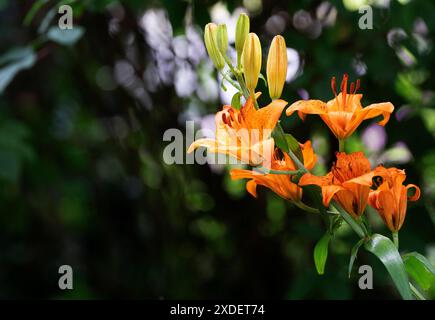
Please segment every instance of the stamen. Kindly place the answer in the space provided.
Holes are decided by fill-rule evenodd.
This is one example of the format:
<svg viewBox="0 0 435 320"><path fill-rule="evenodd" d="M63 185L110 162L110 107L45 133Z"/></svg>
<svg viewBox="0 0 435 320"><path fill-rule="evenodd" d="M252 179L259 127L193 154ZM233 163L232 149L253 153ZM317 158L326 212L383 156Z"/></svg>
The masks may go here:
<svg viewBox="0 0 435 320"><path fill-rule="evenodd" d="M346 104L347 87L348 75L344 73L343 78L341 85L342 98L343 106L343 108Z"/></svg>
<svg viewBox="0 0 435 320"><path fill-rule="evenodd" d="M355 92L356 93L360 88L360 79L357 79L356 83Z"/></svg>
<svg viewBox="0 0 435 320"><path fill-rule="evenodd" d="M350 86L350 94L354 94L355 84L353 81Z"/></svg>
<svg viewBox="0 0 435 320"><path fill-rule="evenodd" d="M230 112L230 117L232 122L236 121L235 120L234 111L232 112ZM230 110L232 110L231 108Z"/></svg>
<svg viewBox="0 0 435 320"><path fill-rule="evenodd" d="M225 113L222 114L222 119L223 123L228 125L228 121Z"/></svg>
<svg viewBox="0 0 435 320"><path fill-rule="evenodd" d="M337 94L336 89L336 77L334 77L336 76L332 77L331 82L331 87L333 92L336 98Z"/></svg>
<svg viewBox="0 0 435 320"><path fill-rule="evenodd" d="M355 85L353 81L350 86L350 90L349 94L350 93L347 98L346 101L346 105L349 105L351 98L354 93Z"/></svg>

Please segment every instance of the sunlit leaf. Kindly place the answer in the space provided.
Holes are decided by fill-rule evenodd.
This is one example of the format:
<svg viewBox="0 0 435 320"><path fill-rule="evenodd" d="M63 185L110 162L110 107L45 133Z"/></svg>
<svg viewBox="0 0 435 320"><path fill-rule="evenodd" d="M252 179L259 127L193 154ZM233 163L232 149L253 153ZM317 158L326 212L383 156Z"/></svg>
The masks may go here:
<svg viewBox="0 0 435 320"><path fill-rule="evenodd" d="M412 252L404 255L403 258L406 270L411 277L420 285L422 289L427 290L431 287L431 285L435 280L435 268L427 258L420 254L416 252Z"/></svg>
<svg viewBox="0 0 435 320"><path fill-rule="evenodd" d="M409 284L409 280L406 272L404 264L400 255L396 247L392 241L388 238L382 235L378 234L373 234L365 243L365 249L377 256L384 265L389 273L400 293L403 299L408 300L412 300L413 298Z"/></svg>

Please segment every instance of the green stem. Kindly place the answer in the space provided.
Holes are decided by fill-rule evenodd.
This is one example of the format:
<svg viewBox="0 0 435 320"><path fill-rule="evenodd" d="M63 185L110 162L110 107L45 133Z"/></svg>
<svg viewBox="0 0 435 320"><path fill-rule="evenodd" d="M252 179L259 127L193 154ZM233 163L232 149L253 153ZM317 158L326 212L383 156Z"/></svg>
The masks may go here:
<svg viewBox="0 0 435 320"><path fill-rule="evenodd" d="M339 152L344 152L345 150L345 139L338 139L339 141Z"/></svg>
<svg viewBox="0 0 435 320"><path fill-rule="evenodd" d="M290 157L294 163L302 173L308 173L309 171L307 170L303 164L293 152L293 151L289 149L288 152L288 153ZM282 125L278 124L276 125L280 126ZM281 129L282 131L282 128Z"/></svg>
<svg viewBox="0 0 435 320"><path fill-rule="evenodd" d="M396 232L392 232L393 241L397 249L399 249L399 236L397 230Z"/></svg>
<svg viewBox="0 0 435 320"><path fill-rule="evenodd" d="M239 91L241 91L241 88L238 83L229 77L223 72L222 71L220 72L224 79L228 82Z"/></svg>
<svg viewBox="0 0 435 320"><path fill-rule="evenodd" d="M233 67L232 63L229 58L225 55L223 55L224 59L228 66L231 72L232 72L240 86L242 93L246 100L248 99L250 95L248 90L247 89L244 81L242 76L240 72L239 72Z"/></svg>
<svg viewBox="0 0 435 320"><path fill-rule="evenodd" d="M331 205L334 208L339 212L342 217L349 225L358 235L361 238L365 238L368 236L367 231L366 229L362 227L361 223L357 221L349 214L334 200L332 200Z"/></svg>
<svg viewBox="0 0 435 320"><path fill-rule="evenodd" d="M317 210L319 209L313 208L305 204L301 201L293 201L294 204L301 209L310 213L318 213L321 211Z"/></svg>

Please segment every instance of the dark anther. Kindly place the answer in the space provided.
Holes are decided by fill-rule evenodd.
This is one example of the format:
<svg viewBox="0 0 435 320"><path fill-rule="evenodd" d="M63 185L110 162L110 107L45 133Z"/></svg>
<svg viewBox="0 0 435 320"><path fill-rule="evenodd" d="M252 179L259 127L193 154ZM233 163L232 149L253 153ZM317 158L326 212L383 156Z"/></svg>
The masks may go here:
<svg viewBox="0 0 435 320"><path fill-rule="evenodd" d="M381 184L382 186L383 181L384 181L382 177L380 176L374 176L372 179L372 185L371 189L374 190L376 190Z"/></svg>

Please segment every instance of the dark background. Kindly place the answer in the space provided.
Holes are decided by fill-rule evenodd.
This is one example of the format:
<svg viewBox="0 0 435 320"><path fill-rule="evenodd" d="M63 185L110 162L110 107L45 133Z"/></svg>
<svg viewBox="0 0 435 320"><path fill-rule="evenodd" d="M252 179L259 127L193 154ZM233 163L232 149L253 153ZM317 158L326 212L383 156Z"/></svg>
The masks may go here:
<svg viewBox="0 0 435 320"><path fill-rule="evenodd" d="M374 290L359 290L357 267L349 280L347 272L350 250L358 239L349 229L343 228L331 245L325 276L317 275L312 256L314 245L324 232L324 225L318 217L301 212L267 190L260 187L258 200L246 193L244 181L231 182L226 168L203 165L168 165L163 162L163 133L170 128L178 128L184 132L185 120L198 120L219 110L224 100L217 76L204 52L202 28L214 17L227 21L235 9L247 5L251 18L251 27L261 38L265 56L272 37L278 33L284 35L288 47L294 49L292 79L285 86L283 99L292 102L306 96L326 100L331 99L330 78L347 72L353 80L361 78L364 105L391 100L396 109L384 131L367 120L347 144L347 151L365 150L374 164L394 165L406 169L408 182L422 187L422 199L410 206L400 240L402 251L418 251L433 261L435 257L434 229L435 215L435 134L434 83L435 59L433 45L435 4L430 0L390 1L385 7L373 2L373 30L358 29L359 12L352 7L358 1L228 1L210 13L217 1L69 1L74 11L74 39L58 35L58 1L0 1L0 78L4 85L0 96L0 298L221 298L338 299L399 298L383 266L362 249L355 264L371 264L374 270ZM311 116L304 124L295 116L288 118L282 115L284 129L302 141L312 139L320 160L315 172L322 174L330 164L338 143L317 116ZM74 291L61 291L58 287L58 267L65 263L74 268ZM368 212L375 230L388 235L388 231L374 212Z"/></svg>

